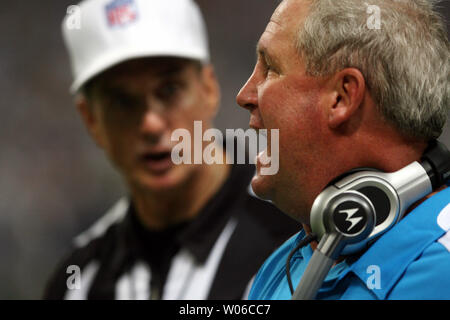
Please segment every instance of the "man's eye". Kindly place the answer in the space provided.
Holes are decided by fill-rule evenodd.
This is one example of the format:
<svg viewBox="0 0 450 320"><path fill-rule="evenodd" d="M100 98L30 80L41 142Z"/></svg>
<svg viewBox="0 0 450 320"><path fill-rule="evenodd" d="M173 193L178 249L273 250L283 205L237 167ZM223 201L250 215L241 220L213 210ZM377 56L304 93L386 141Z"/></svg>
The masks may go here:
<svg viewBox="0 0 450 320"><path fill-rule="evenodd" d="M276 74L276 70L272 67L269 65L265 65L265 70L264 68L265 76L268 77L272 75L275 75Z"/></svg>
<svg viewBox="0 0 450 320"><path fill-rule="evenodd" d="M117 93L110 97L110 103L114 106L122 108L131 108L136 107L139 103L139 99L136 98L130 95Z"/></svg>
<svg viewBox="0 0 450 320"><path fill-rule="evenodd" d="M182 88L181 84L175 82L171 82L163 85L158 89L157 94L161 99L169 99L175 97Z"/></svg>
<svg viewBox="0 0 450 320"><path fill-rule="evenodd" d="M277 71L276 70L271 64L270 65L267 61L263 61L263 65L264 73L267 75L271 74Z"/></svg>

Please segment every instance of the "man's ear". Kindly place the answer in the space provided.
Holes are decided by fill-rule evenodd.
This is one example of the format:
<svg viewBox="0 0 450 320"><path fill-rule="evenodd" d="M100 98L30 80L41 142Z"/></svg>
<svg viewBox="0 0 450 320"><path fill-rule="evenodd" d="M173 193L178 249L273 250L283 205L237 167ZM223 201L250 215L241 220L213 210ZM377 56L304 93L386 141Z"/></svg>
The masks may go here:
<svg viewBox="0 0 450 320"><path fill-rule="evenodd" d="M202 68L202 82L204 90L205 96L205 104L210 112L212 118L217 114L219 105L220 97L220 89L216 75L214 69L212 65L207 65Z"/></svg>
<svg viewBox="0 0 450 320"><path fill-rule="evenodd" d="M90 135L93 139L96 144L101 148L103 148L104 144L101 133L101 128L99 116L95 111L94 105L82 94L79 94L76 96L75 103L78 111Z"/></svg>
<svg viewBox="0 0 450 320"><path fill-rule="evenodd" d="M364 77L358 69L354 68L348 68L340 71L331 78L331 83L332 89L335 94L332 104L328 107L328 124L330 128L335 129L341 126L351 118L360 107L363 102L365 94L366 86Z"/></svg>

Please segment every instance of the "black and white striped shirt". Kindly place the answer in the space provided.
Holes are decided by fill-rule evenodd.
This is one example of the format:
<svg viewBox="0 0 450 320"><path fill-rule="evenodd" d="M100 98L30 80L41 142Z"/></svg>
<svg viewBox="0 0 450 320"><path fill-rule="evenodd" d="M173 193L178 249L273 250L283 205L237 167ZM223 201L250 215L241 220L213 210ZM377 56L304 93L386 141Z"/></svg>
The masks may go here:
<svg viewBox="0 0 450 320"><path fill-rule="evenodd" d="M128 199L122 199L93 226L75 239L73 251L62 261L47 286L44 299L163 299L167 300L240 299L244 297L249 282L264 261L274 249L280 245L300 228L299 224L282 213L271 204L260 200L249 194L247 187L254 171L252 166L234 165L227 181L193 221L172 227L161 232L152 232L144 228L136 219L133 206ZM80 287L72 288L68 284L70 266L80 269Z"/></svg>

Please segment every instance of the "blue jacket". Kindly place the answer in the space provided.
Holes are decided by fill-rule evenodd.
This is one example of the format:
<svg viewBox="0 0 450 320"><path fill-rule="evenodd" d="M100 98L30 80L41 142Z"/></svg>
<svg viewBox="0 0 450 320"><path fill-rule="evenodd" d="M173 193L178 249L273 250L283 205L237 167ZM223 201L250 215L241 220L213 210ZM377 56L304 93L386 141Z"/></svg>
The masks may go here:
<svg viewBox="0 0 450 320"><path fill-rule="evenodd" d="M336 265L331 269L317 295L317 299L343 299L360 300L383 299L450 299L450 188L447 188L425 201L408 214L404 219L383 235L366 251L359 257L353 256ZM265 300L290 299L291 295L286 277L286 260L290 252L305 235L303 230L287 241L268 258L257 274L248 298L252 300ZM309 244L295 253L291 261L291 278L295 289L313 253Z"/></svg>

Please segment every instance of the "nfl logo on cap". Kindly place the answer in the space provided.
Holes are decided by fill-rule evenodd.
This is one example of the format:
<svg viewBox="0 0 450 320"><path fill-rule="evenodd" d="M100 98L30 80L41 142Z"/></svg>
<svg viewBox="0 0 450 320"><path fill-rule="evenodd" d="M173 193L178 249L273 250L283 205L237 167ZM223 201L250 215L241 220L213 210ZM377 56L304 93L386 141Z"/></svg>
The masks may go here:
<svg viewBox="0 0 450 320"><path fill-rule="evenodd" d="M134 0L114 0L106 5L105 8L109 27L121 27L133 22L138 18L138 14L137 7Z"/></svg>
<svg viewBox="0 0 450 320"><path fill-rule="evenodd" d="M199 8L194 0L84 0L79 3L80 16L82 28L76 29L67 27L67 21L71 16L67 15L63 22L63 36L70 55L74 79L70 91L74 93L79 90L91 79L114 66L131 59L159 57L175 57L198 60L204 63L209 63L209 54L207 34L205 24Z"/></svg>

